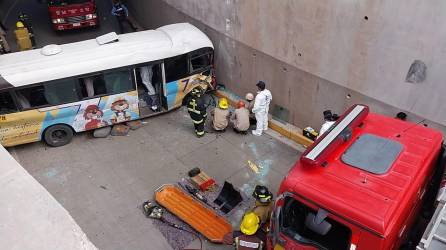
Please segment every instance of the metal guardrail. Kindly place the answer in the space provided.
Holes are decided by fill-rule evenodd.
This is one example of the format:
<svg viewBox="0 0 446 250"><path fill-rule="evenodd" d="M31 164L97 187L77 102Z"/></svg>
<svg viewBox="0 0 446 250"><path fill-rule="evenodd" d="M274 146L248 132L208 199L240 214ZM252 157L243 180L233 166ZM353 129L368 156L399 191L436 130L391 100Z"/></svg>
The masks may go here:
<svg viewBox="0 0 446 250"><path fill-rule="evenodd" d="M442 250L446 249L446 193L444 190L440 200L440 202L419 244L416 249L419 250Z"/></svg>

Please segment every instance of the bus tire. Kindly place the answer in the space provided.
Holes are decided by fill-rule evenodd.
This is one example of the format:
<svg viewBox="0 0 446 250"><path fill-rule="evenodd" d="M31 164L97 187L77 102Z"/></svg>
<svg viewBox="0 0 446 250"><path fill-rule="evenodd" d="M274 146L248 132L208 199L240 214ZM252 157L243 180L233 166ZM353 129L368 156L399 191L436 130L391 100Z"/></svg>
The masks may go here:
<svg viewBox="0 0 446 250"><path fill-rule="evenodd" d="M44 133L44 141L50 146L54 147L58 147L63 146L71 142L72 139L74 134L72 128L66 125L60 124L56 125L54 125L46 129Z"/></svg>

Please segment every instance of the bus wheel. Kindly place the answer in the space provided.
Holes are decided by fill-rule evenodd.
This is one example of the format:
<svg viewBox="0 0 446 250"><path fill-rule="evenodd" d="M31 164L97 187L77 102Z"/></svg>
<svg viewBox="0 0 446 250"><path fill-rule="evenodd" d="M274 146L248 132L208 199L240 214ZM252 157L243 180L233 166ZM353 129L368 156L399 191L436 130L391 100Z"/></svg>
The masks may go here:
<svg viewBox="0 0 446 250"><path fill-rule="evenodd" d="M73 131L69 126L65 125L55 125L48 128L47 128L44 134L44 139L47 144L53 147L57 147L66 145L66 144L70 143L73 137Z"/></svg>

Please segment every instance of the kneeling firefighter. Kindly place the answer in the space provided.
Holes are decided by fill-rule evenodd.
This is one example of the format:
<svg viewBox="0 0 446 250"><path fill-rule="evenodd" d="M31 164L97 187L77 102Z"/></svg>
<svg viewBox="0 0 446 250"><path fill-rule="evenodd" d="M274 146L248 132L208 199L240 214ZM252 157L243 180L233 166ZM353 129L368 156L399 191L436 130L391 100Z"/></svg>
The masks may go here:
<svg viewBox="0 0 446 250"><path fill-rule="evenodd" d="M199 87L196 87L198 88L194 88L191 92L191 96L192 95L188 102L187 106L190 116L193 121L197 137L201 137L205 135L205 131L204 129L206 117L207 117L206 108L205 102L202 95L203 90Z"/></svg>

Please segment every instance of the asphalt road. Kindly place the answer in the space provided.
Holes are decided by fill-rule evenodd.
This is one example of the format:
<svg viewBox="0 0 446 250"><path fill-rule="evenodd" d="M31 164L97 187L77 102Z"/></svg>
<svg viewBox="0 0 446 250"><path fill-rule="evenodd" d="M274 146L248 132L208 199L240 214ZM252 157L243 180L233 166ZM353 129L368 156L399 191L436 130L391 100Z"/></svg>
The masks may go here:
<svg viewBox="0 0 446 250"><path fill-rule="evenodd" d="M163 184L174 183L187 176L187 171L195 167L199 167L219 183L228 181L250 196L256 184L267 185L275 194L282 179L301 154L296 150L280 142L266 134L260 137L250 135L239 135L230 130L223 133L210 133L202 138L196 138L193 131L193 125L188 113L183 109L156 117L145 119L146 124L140 129L133 131L127 136L98 139L92 138L90 132L77 134L72 143L64 147L52 148L41 142L18 146L8 150L31 175L43 185L69 212L94 244L100 249L171 249L161 234L142 213L139 206L146 200L152 198L156 188ZM261 166L261 172L257 175L247 165L248 159ZM208 245L207 249L232 249L221 246Z"/></svg>
<svg viewBox="0 0 446 250"><path fill-rule="evenodd" d="M96 2L98 9L98 15L100 19L100 24L98 27L75 30L59 31L54 31L51 26L49 15L46 4L35 0L17 0L10 8L4 24L9 30L7 33L7 38L13 51L17 51L14 34L15 24L17 20L19 12L26 13L31 18L36 39L37 47L39 48L49 44L61 44L75 42L93 38L114 31L118 31L118 25L116 19L111 14L112 5L110 0L97 0Z"/></svg>
<svg viewBox="0 0 446 250"><path fill-rule="evenodd" d="M170 113L149 119L143 127L123 137L111 137L104 139L94 139L89 132L76 135L72 143L61 148L51 148L40 142L9 148L11 153L32 176L44 186L71 215L95 245L100 249L172 249L161 234L142 213L140 207L143 201L152 198L155 189L164 183L174 183L186 176L187 171L195 167L199 167L222 184L225 179L249 194L257 183L269 186L273 192L277 191L280 182L300 155L296 150L266 135L258 137L250 135L241 136L230 130L222 134L211 133L200 139L195 137L191 120L185 110L181 109ZM29 15L33 22L38 48L50 44L60 44L90 39L109 32L118 30L117 22L111 15L111 0L97 0L100 27L71 31L55 32L51 27L46 5L30 0L18 0L9 12L5 25L9 28L8 36L12 49L16 49L13 32L18 13L22 11ZM247 166L248 159L262 166L262 173L256 174ZM226 248L222 246L208 245L207 249Z"/></svg>

